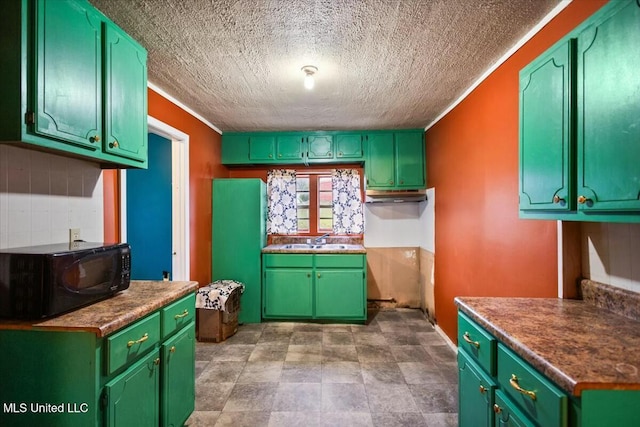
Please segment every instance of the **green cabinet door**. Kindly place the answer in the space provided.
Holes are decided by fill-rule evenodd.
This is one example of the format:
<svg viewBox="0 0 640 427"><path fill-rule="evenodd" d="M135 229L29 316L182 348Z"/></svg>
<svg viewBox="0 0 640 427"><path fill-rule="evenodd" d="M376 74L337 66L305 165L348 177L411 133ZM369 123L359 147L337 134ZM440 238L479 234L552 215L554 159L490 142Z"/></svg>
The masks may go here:
<svg viewBox="0 0 640 427"><path fill-rule="evenodd" d="M495 416L495 427L536 427L536 425L527 418L504 394L499 388L495 393L495 404L494 408Z"/></svg>
<svg viewBox="0 0 640 427"><path fill-rule="evenodd" d="M104 101L105 121L105 139L103 145L105 152L118 156L143 162L147 161L147 53L143 48L120 29L109 23L105 23L105 97Z"/></svg>
<svg viewBox="0 0 640 427"><path fill-rule="evenodd" d="M105 385L104 390L106 400L105 417L105 426L110 427L135 426L140 427L155 427L159 425L159 402L160 396L158 392L160 383L159 366L160 359L158 351L154 351L133 365L123 373Z"/></svg>
<svg viewBox="0 0 640 427"><path fill-rule="evenodd" d="M579 211L640 211L640 101L640 75L639 71L640 51L640 3L636 0L619 1L605 13L599 15L578 37L578 173L577 194Z"/></svg>
<svg viewBox="0 0 640 427"><path fill-rule="evenodd" d="M425 158L423 132L410 132L406 133L398 133L394 134L395 142L396 186L403 189L420 189L425 188L426 184L425 171Z"/></svg>
<svg viewBox="0 0 640 427"><path fill-rule="evenodd" d="M222 164L245 164L250 163L249 154L249 136L245 134L233 134L223 133L221 140L221 160Z"/></svg>
<svg viewBox="0 0 640 427"><path fill-rule="evenodd" d="M267 269L265 272L264 295L264 317L272 317L276 318L291 317L311 317L313 313L312 274L312 269Z"/></svg>
<svg viewBox="0 0 640 427"><path fill-rule="evenodd" d="M363 158L363 135L359 134L337 134L335 137L335 156L337 160L345 159L346 160L361 161Z"/></svg>
<svg viewBox="0 0 640 427"><path fill-rule="evenodd" d="M322 159L330 160L334 158L334 154L333 135L311 135L307 137L308 149L307 155L309 160Z"/></svg>
<svg viewBox="0 0 640 427"><path fill-rule="evenodd" d="M519 113L520 174L519 179L519 206L521 210L556 210L567 211L575 208L574 183L574 151L572 123L572 99L575 69L574 65L575 40L568 41L539 57L520 72Z"/></svg>
<svg viewBox="0 0 640 427"><path fill-rule="evenodd" d="M459 349L458 354L459 388L459 427L491 427L494 423L494 414L493 409L496 384L491 378L487 376L479 366L473 362L471 358L467 356L464 350Z"/></svg>
<svg viewBox="0 0 640 427"><path fill-rule="evenodd" d="M40 135L57 139L92 149L99 149L102 136L102 64L101 19L89 5L71 0L43 0L38 2L35 16L36 22L35 53L35 92L34 106L35 132Z"/></svg>
<svg viewBox="0 0 640 427"><path fill-rule="evenodd" d="M270 162L275 160L275 136L271 135L258 135L249 137L249 158L251 161L266 162Z"/></svg>
<svg viewBox="0 0 640 427"><path fill-rule="evenodd" d="M395 186L394 144L394 137L393 133L376 133L368 135L368 151L365 165L365 169L367 188L375 189L376 188L387 189Z"/></svg>
<svg viewBox="0 0 640 427"><path fill-rule="evenodd" d="M303 158L303 135L281 135L277 137L277 162L300 162Z"/></svg>
<svg viewBox="0 0 640 427"><path fill-rule="evenodd" d="M194 409L195 395L195 323L192 322L173 337L164 343L161 350L162 365L161 398L161 427L182 427Z"/></svg>
<svg viewBox="0 0 640 427"><path fill-rule="evenodd" d="M352 270L344 269L328 270L316 269L315 288L315 318L358 318L362 319L365 315L366 301L366 286L362 269L356 269Z"/></svg>

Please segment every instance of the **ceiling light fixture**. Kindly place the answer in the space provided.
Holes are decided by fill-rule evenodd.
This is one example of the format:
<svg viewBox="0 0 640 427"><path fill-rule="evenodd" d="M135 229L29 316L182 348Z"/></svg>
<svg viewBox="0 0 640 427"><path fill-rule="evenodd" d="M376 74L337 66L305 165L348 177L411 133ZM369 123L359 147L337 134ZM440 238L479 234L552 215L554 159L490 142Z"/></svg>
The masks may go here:
<svg viewBox="0 0 640 427"><path fill-rule="evenodd" d="M318 68L314 66L310 65L306 65L301 68L301 69L305 74L304 83L304 87L309 90L313 89L314 85L314 75L318 70Z"/></svg>

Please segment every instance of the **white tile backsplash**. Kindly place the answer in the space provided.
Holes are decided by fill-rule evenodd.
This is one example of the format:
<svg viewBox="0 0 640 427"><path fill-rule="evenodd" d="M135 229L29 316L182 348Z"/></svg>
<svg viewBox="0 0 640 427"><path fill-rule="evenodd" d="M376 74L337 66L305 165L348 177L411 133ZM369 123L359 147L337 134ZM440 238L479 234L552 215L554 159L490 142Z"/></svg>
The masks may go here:
<svg viewBox="0 0 640 427"><path fill-rule="evenodd" d="M640 224L598 223L585 223L581 225L582 233L582 276L596 281L640 293Z"/></svg>
<svg viewBox="0 0 640 427"><path fill-rule="evenodd" d="M0 145L0 248L67 242L69 237L69 228L80 228L82 240L99 242L103 240L103 193L102 172L98 165L90 162L26 149L8 145Z"/></svg>

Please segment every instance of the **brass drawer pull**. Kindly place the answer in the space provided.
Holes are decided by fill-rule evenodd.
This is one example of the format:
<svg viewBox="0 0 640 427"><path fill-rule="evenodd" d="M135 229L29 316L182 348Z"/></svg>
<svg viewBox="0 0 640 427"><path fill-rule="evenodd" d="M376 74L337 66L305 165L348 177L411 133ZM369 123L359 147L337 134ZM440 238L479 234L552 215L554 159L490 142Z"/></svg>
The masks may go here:
<svg viewBox="0 0 640 427"><path fill-rule="evenodd" d="M133 345L141 343L149 339L148 333L146 333L139 339L134 341L132 340L127 342L127 347L132 347Z"/></svg>
<svg viewBox="0 0 640 427"><path fill-rule="evenodd" d="M520 387L518 383L518 379L516 375L514 374L513 373L509 382L511 386L519 392L528 396L533 400L536 400L536 394L534 391L526 390Z"/></svg>
<svg viewBox="0 0 640 427"><path fill-rule="evenodd" d="M463 339L468 343L478 348L480 347L480 343L477 341L475 341L471 340L471 339L468 332L465 332L463 335Z"/></svg>
<svg viewBox="0 0 640 427"><path fill-rule="evenodd" d="M184 318L185 317L189 314L188 309L185 309L182 314L178 314L174 315L174 319Z"/></svg>

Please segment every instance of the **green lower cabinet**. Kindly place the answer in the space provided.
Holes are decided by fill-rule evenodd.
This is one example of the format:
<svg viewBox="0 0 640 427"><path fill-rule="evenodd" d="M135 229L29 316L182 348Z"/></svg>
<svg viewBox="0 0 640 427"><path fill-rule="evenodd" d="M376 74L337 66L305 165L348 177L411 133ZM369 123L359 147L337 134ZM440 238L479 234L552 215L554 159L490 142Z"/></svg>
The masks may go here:
<svg viewBox="0 0 640 427"><path fill-rule="evenodd" d="M362 293L367 289L362 287L362 271L354 270L343 271L337 270L316 270L315 297L316 297L315 312L315 318L361 318L364 316L367 296Z"/></svg>
<svg viewBox="0 0 640 427"><path fill-rule="evenodd" d="M158 392L160 380L160 359L158 350L150 354L134 364L128 370L121 374L105 385L104 392L106 405L105 414L105 426L110 427L130 426L143 427L154 427L159 425L159 396Z"/></svg>
<svg viewBox="0 0 640 427"><path fill-rule="evenodd" d="M307 318L312 316L313 312L312 293L312 271L299 269L276 269L272 270L267 270L265 274L264 297L264 307L263 316L266 318L303 317Z"/></svg>
<svg viewBox="0 0 640 427"><path fill-rule="evenodd" d="M468 356L464 350L459 350L458 355L459 385L459 409L460 413L459 422L459 427L490 427L494 425L494 396L497 385L491 377L487 376L479 366Z"/></svg>
<svg viewBox="0 0 640 427"><path fill-rule="evenodd" d="M195 323L192 323L164 343L161 348L162 369L161 374L161 406L160 419L162 427L182 427L195 408Z"/></svg>
<svg viewBox="0 0 640 427"><path fill-rule="evenodd" d="M495 415L495 427L536 427L536 425L532 422L519 410L517 406L512 403L501 390L496 390L495 395L495 403L493 408Z"/></svg>
<svg viewBox="0 0 640 427"><path fill-rule="evenodd" d="M263 292L263 318L268 319L323 319L361 321L366 320L366 256L362 254L263 254L264 273Z"/></svg>

